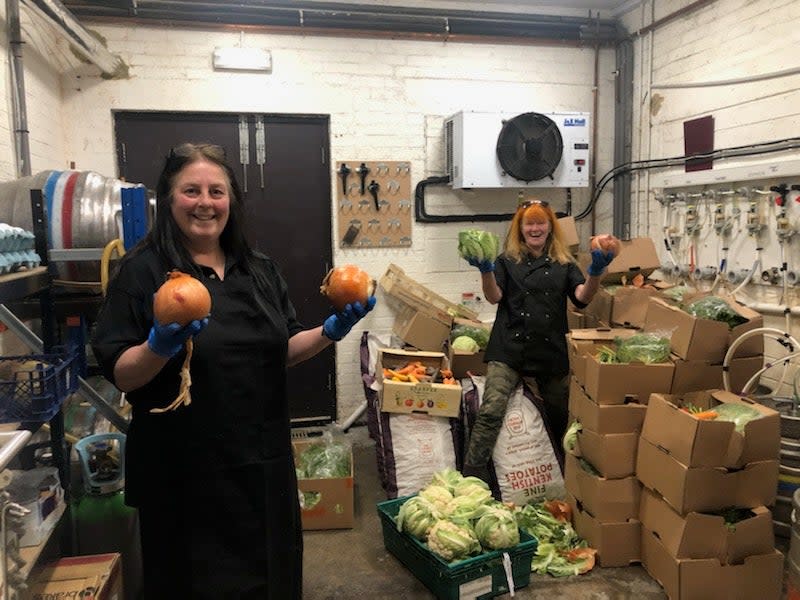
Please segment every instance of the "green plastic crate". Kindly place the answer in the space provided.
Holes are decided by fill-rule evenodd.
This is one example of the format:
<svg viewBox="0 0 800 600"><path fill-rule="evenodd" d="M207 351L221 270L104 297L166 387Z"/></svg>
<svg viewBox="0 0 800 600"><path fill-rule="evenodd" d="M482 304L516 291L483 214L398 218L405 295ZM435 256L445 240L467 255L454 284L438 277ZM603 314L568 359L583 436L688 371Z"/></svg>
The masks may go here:
<svg viewBox="0 0 800 600"><path fill-rule="evenodd" d="M527 586L530 581L532 559L537 547L537 539L520 529L520 544L509 550L488 552L481 555L452 563L448 563L432 552L420 541L404 532L398 532L395 520L400 507L410 496L377 503L377 508L381 521L385 548L397 558L438 598L444 600L488 599L510 591L503 562L503 554L507 552L511 560L511 570L515 590Z"/></svg>

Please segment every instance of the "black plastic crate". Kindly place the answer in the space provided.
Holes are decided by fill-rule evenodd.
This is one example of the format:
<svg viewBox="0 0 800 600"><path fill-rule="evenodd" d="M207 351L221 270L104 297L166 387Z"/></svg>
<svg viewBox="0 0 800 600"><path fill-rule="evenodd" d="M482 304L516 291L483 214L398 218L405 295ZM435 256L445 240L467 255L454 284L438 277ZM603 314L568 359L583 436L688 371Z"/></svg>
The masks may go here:
<svg viewBox="0 0 800 600"><path fill-rule="evenodd" d="M377 503L377 508L381 521L385 548L396 557L440 600L486 599L510 592L502 555L508 554L511 562L511 574L515 590L527 586L530 581L532 559L538 544L537 539L520 529L520 543L512 549L488 552L463 560L449 563L431 551L420 541L404 532L398 531L395 520L400 508L411 496Z"/></svg>
<svg viewBox="0 0 800 600"><path fill-rule="evenodd" d="M0 357L0 422L46 422L55 415L66 397L78 389L79 368L77 354L55 349L53 353L34 355Z"/></svg>

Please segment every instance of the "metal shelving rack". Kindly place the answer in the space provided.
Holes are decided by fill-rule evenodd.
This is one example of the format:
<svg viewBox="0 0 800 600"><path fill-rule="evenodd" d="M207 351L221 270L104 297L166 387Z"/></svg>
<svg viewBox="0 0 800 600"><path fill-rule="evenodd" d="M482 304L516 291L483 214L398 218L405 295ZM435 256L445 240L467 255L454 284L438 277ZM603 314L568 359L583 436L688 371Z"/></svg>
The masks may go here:
<svg viewBox="0 0 800 600"><path fill-rule="evenodd" d="M31 190L31 201L36 251L42 261L41 266L26 271L0 276L0 320L34 352L42 353L52 349L56 344L58 332L51 291L52 277L49 267L50 259L56 257L60 260L99 260L102 249L49 250L46 217L42 190ZM6 525L15 517L19 517L21 507L10 500L6 495L0 497L0 532L3 598L10 600L18 595L8 585L22 586L48 540L34 548L7 547L8 531ZM145 188L122 188L123 245L127 251L147 232L147 201ZM58 467L61 484L64 490L64 504L51 516L54 530L69 501L70 477L69 449L66 441L63 412L59 406L58 412L48 421L54 464ZM41 339L6 307L7 303L33 296L39 297L42 337ZM128 422L94 390L83 377L79 377L79 393L86 399L121 432L127 432ZM20 429L37 430L43 423L22 423Z"/></svg>

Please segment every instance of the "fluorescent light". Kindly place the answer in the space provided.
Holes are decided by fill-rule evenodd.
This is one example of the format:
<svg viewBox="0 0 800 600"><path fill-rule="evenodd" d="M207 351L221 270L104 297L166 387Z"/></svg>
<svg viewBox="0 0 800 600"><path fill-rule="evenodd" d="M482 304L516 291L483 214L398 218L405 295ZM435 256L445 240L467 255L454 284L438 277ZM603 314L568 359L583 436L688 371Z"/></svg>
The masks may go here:
<svg viewBox="0 0 800 600"><path fill-rule="evenodd" d="M262 71L271 72L272 68L271 53L267 50L261 48L249 47L219 47L214 49L213 58L213 67L217 70L233 70Z"/></svg>

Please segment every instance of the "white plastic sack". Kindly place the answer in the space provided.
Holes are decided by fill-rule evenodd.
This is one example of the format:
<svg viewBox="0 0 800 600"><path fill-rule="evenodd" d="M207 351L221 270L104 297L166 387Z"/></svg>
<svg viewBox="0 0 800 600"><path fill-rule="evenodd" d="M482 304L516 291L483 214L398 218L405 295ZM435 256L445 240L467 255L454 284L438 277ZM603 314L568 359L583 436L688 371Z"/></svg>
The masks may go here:
<svg viewBox="0 0 800 600"><path fill-rule="evenodd" d="M563 477L557 458L540 412L534 404L525 394L521 383L510 397L502 427L499 433L492 457L494 467L502 500L520 505L536 502L545 499L563 499L566 494ZM481 401L483 397L485 377L472 377Z"/></svg>

